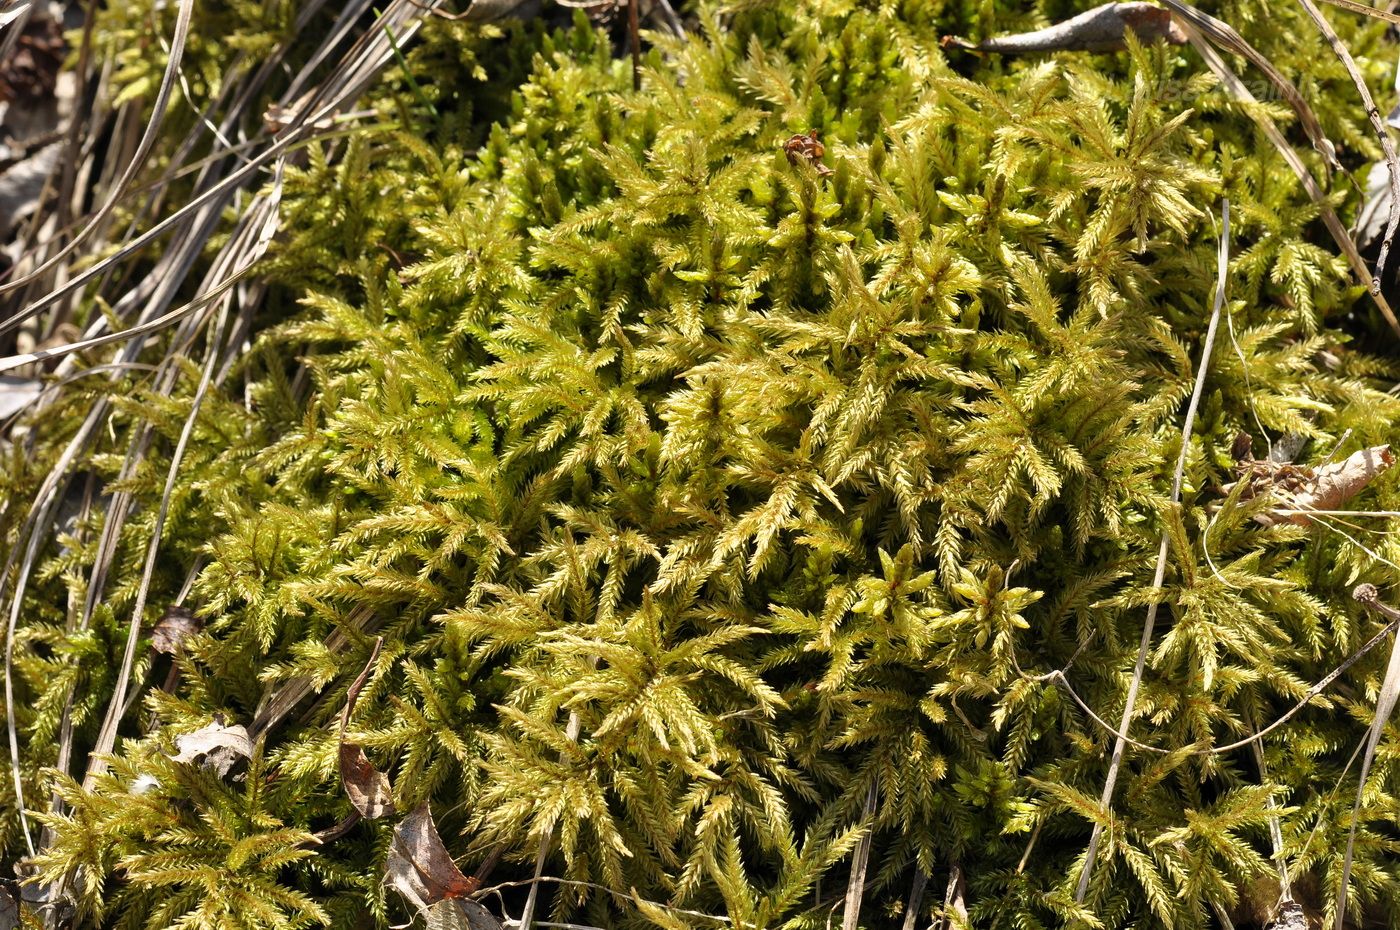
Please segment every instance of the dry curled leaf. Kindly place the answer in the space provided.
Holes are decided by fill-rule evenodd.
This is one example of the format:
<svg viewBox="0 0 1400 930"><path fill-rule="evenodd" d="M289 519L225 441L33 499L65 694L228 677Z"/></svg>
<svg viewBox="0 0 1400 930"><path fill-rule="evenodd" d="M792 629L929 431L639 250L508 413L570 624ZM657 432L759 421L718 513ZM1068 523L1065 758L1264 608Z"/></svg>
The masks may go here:
<svg viewBox="0 0 1400 930"><path fill-rule="evenodd" d="M426 800L412 811L396 826L386 866L386 876L390 884L424 914L434 905L445 900L462 898L478 890L479 880L464 875L456 865L439 836Z"/></svg>
<svg viewBox="0 0 1400 930"><path fill-rule="evenodd" d="M1306 513L1296 513L1291 511L1327 511L1339 509L1394 463L1394 457L1387 444L1357 451L1343 461L1312 469L1311 474L1301 486L1280 497L1288 511L1262 514L1259 520L1269 526L1289 521L1304 527L1313 521Z"/></svg>
<svg viewBox="0 0 1400 930"><path fill-rule="evenodd" d="M1376 704L1361 760L1356 798L1354 802L1339 884L1343 892L1336 900L1336 927L1344 927L1346 899L1345 889L1349 887L1357 825L1360 820L1364 788L1382 736L1400 697L1400 637L1393 641L1391 655L1376 698ZM1400 611L1381 601L1376 587L1369 583L1362 583L1353 590L1353 598L1369 609L1378 613L1393 621L1400 621ZM1375 449L1362 451L1370 453ZM1377 447L1384 451L1387 447Z"/></svg>
<svg viewBox="0 0 1400 930"><path fill-rule="evenodd" d="M155 626L152 633L152 647L158 652L169 655L174 655L182 650L186 640L202 630L202 625L189 608L178 605L170 605Z"/></svg>
<svg viewBox="0 0 1400 930"><path fill-rule="evenodd" d="M225 777L240 759L249 759L252 754L252 744L246 729L243 725L223 726L221 719L216 718L215 722L204 727L176 738L177 754L173 758L176 762L201 765L205 769L215 772L220 778Z"/></svg>
<svg viewBox="0 0 1400 930"><path fill-rule="evenodd" d="M1130 29L1142 42L1164 40L1172 44L1184 44L1188 38L1168 10L1146 2L1114 2L1101 5L1071 18L1039 30L991 38L976 43L954 36L945 36L942 41L944 47L956 47L973 51L1003 54L1020 54L1065 51L1088 51L1097 52L1120 51L1126 47L1126 34Z"/></svg>
<svg viewBox="0 0 1400 930"><path fill-rule="evenodd" d="M316 102L316 91L311 89L289 104L273 103L268 105L263 114L264 129L270 134L275 136L297 123L299 119L305 117L310 120L305 125L318 133L331 131L338 124L359 118L375 116L374 111L366 109L331 113L320 107L320 113L316 119L309 119L314 113L304 112Z"/></svg>
<svg viewBox="0 0 1400 930"><path fill-rule="evenodd" d="M1268 456L1269 461L1276 464L1287 464L1294 461L1307 443L1308 437L1299 433L1285 433L1277 438L1270 446Z"/></svg>
<svg viewBox="0 0 1400 930"><path fill-rule="evenodd" d="M357 744L342 742L339 749L339 768L346 793L357 812L366 819L377 819L393 813L395 809L390 785L386 776L375 768Z"/></svg>
<svg viewBox="0 0 1400 930"><path fill-rule="evenodd" d="M1222 492L1231 493L1242 483L1241 499L1248 500L1269 497L1275 502L1276 508L1257 515L1255 519L1267 527L1289 522L1306 527L1314 520L1308 511L1323 512L1336 511L1392 465L1394 458L1387 445L1358 450L1343 461L1314 467L1275 461L1293 449L1271 448L1270 459L1258 460L1246 456L1237 460L1235 467L1240 481L1224 485Z"/></svg>
<svg viewBox="0 0 1400 930"><path fill-rule="evenodd" d="M298 116L297 105L285 106L274 103L268 105L263 114L264 127L269 134L276 135L285 130L296 122ZM333 128L335 122L333 117L328 116L310 122L310 126L316 131L325 132Z"/></svg>
<svg viewBox="0 0 1400 930"><path fill-rule="evenodd" d="M1249 461L1252 457L1252 438L1248 433L1242 432L1238 432L1232 444L1230 455L1233 461L1238 462Z"/></svg>
<svg viewBox="0 0 1400 930"><path fill-rule="evenodd" d="M371 764L360 745L345 740L346 727L360 693L382 648L382 638L378 638L362 672L350 686L340 722L338 759L340 772L345 791L356 811L366 819L375 819L392 814L395 808L390 784L386 776Z"/></svg>

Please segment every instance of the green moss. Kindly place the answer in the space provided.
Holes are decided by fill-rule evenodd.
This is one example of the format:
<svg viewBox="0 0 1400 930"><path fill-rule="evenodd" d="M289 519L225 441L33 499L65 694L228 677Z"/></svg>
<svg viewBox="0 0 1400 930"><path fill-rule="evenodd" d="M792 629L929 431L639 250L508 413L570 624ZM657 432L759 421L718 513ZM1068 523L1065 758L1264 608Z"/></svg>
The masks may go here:
<svg viewBox="0 0 1400 930"><path fill-rule="evenodd" d="M1337 532L1254 524L1256 506L1219 498L1235 434L1309 436L1307 459L1396 439L1390 365L1357 349L1385 340L1298 185L1254 126L1178 47L1019 62L944 56L941 33L983 34L1033 24L997 4L825 2L706 14L704 35L651 51L641 93L598 32L517 27L506 43L440 22L407 57L420 93L391 71L374 99L401 131L361 135L289 172L281 237L265 273L303 306L289 315L275 298L235 378L203 407L175 493L149 612L158 615L199 565L191 599L207 622L165 694L163 656L138 665L146 701L130 711L117 764L90 792L43 770L70 689L81 749L100 724L169 456L199 375L191 366L173 401L141 393L120 404L89 470L94 493L130 489L136 500L97 622L84 635L65 633L65 604L83 599L103 517L47 557L29 592L16 644L29 806L58 784L67 806L39 863L50 878L74 871L83 926L371 926L403 919L381 882L390 825L366 823L313 852L298 845L349 812L335 775L335 718L375 636L386 641L351 729L394 780L401 807L431 798L449 847L470 866L499 850L495 880L528 879L542 838L551 837L548 873L583 883L551 890L555 913L592 926L715 925L686 911L726 915L740 927L827 926L871 787L878 797L864 925L895 926L915 868L934 875L924 917L955 863L966 874L973 925L1031 927L1098 918L1107 926L1207 926L1269 868L1269 799L1279 803L1289 865L1335 884L1351 798L1344 765L1364 726L1382 659L1363 659L1336 692L1265 741L1266 777L1248 750L1214 758L1185 750L1233 740L1282 711L1376 628L1348 597L1356 581L1389 582L1391 568ZM1105 718L1124 700L1163 522L1178 528L1134 737L1172 754L1130 752L1087 910L1071 904L1111 742L1046 674L1058 668ZM1339 68L1287 27L1298 16L1243 2L1220 11L1299 78L1353 168L1375 156ZM241 782L169 761L173 738L219 715L252 726L270 690L304 675L317 691L267 729ZM1219 204L1233 206L1229 332L1212 360L1180 510L1167 501L1180 423L1212 297ZM1355 893L1395 914L1395 774L1383 754L1366 795ZM3 475L12 515L74 428L89 396L75 393ZM817 128L831 176L783 155L785 138ZM123 484L116 481L133 429L154 425L153 455ZM1344 30L1373 78L1385 71L1377 26ZM1368 509L1397 507L1392 476L1368 491ZM8 855L24 847L9 809L0 836Z"/></svg>

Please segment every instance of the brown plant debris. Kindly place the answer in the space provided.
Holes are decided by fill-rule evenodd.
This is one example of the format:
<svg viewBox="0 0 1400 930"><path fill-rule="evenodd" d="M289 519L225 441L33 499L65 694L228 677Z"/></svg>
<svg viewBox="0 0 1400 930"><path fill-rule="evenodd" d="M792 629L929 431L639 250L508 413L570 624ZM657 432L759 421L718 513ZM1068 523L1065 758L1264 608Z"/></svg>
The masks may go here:
<svg viewBox="0 0 1400 930"><path fill-rule="evenodd" d="M441 901L463 898L476 891L480 884L478 879L465 876L452 859L437 831L429 806L425 800L396 826L386 865L386 878L395 889L424 914Z"/></svg>
<svg viewBox="0 0 1400 930"><path fill-rule="evenodd" d="M338 759L344 790L358 814L368 819L376 819L393 813L395 809L390 783L385 775L374 767L358 744L345 740L345 734L351 714L382 647L382 638L378 638L363 670L350 687L340 721Z"/></svg>
<svg viewBox="0 0 1400 930"><path fill-rule="evenodd" d="M205 769L212 771L220 778L226 777L240 759L249 759L252 754L252 744L246 728L241 725L225 726L221 718L216 717L214 722L190 733L179 736L176 740L177 753L173 758L176 762L201 765Z"/></svg>
<svg viewBox="0 0 1400 930"><path fill-rule="evenodd" d="M60 22L46 15L35 15L29 19L17 41L15 50L9 59L0 66L0 101L15 101L38 102L52 97L67 49Z"/></svg>
<svg viewBox="0 0 1400 930"><path fill-rule="evenodd" d="M783 143L783 148L790 162L795 165L804 160L812 164L823 178L832 174L832 169L822 163L825 152L824 146L819 140L817 130L813 129L807 133L794 135Z"/></svg>
<svg viewBox="0 0 1400 930"><path fill-rule="evenodd" d="M181 651L187 639L201 631L202 625L191 610L179 605L170 605L152 630L152 646L157 652L168 655L174 655Z"/></svg>
<svg viewBox="0 0 1400 930"><path fill-rule="evenodd" d="M1305 910L1300 904L1291 901L1283 904L1274 918L1267 926L1266 930L1309 930L1309 924Z"/></svg>
<svg viewBox="0 0 1400 930"><path fill-rule="evenodd" d="M1256 515L1256 520L1267 527L1289 522L1306 527L1314 521L1307 511L1327 512L1340 509L1394 463L1394 457L1387 444L1357 451L1342 461L1314 467L1249 458L1249 443L1237 439L1232 452L1237 460L1235 468L1240 480L1223 487L1224 493L1231 493L1241 481L1246 484L1241 496L1248 501L1268 494L1278 501L1278 509Z"/></svg>
<svg viewBox="0 0 1400 930"><path fill-rule="evenodd" d="M955 47L972 51L1002 54L1022 54L1067 51L1112 52L1126 48L1126 34L1130 29L1143 42L1163 40L1178 45L1188 42L1186 34L1173 19L1169 11L1148 2L1113 2L1099 6L1073 17L1042 29L973 42L956 36L943 36L943 48Z"/></svg>

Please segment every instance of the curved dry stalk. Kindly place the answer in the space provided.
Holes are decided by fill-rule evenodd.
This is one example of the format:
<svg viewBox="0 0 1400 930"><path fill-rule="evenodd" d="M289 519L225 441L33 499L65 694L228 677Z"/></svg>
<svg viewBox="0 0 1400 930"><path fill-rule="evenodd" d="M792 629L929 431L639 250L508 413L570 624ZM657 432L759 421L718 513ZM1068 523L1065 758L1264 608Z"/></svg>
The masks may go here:
<svg viewBox="0 0 1400 930"><path fill-rule="evenodd" d="M1280 904L1293 902L1291 881L1285 857L1284 843L1277 801L1271 792L1267 797L1266 804L1269 810L1268 825L1272 853L1270 857L1274 862L1280 888ZM1260 775L1261 784L1268 779L1266 761L1261 744L1256 741L1251 747ZM1248 718L1249 724L1253 729L1252 714Z"/></svg>
<svg viewBox="0 0 1400 930"><path fill-rule="evenodd" d="M15 0L5 5L5 9L0 14L0 27L7 30L3 39L0 43L0 61L8 61L13 53L19 38L33 13L34 7L34 0Z"/></svg>
<svg viewBox="0 0 1400 930"><path fill-rule="evenodd" d="M687 35L685 29L674 8L669 0L658 0L658 5L662 13L662 17L666 22L668 26L677 38L683 38Z"/></svg>
<svg viewBox="0 0 1400 930"><path fill-rule="evenodd" d="M1334 930L1344 930L1348 888L1353 862L1355 836L1367 780L1384 728L1400 697L1400 638L1396 638L1377 699L1377 704L1363 752L1356 797L1353 807L1335 911ZM1394 623L1400 622L1400 612L1380 601L1377 589L1371 584L1361 584L1354 590L1353 597L1367 608L1385 616Z"/></svg>
<svg viewBox="0 0 1400 930"><path fill-rule="evenodd" d="M1356 13L1375 17L1396 24L1400 24L1400 15L1391 10L1374 8L1354 0L1323 0L1328 4Z"/></svg>
<svg viewBox="0 0 1400 930"><path fill-rule="evenodd" d="M519 924L520 930L530 930L538 900L538 891L553 839L553 831L552 826L542 837L536 860L533 880L532 880ZM577 742L581 729L581 721L577 712L571 712L565 735L570 742Z"/></svg>
<svg viewBox="0 0 1400 930"><path fill-rule="evenodd" d="M1367 85L1352 55L1312 0L1298 0L1318 28L1349 75L1358 91L1373 129L1380 141L1388 169L1391 195L1387 224L1377 260L1372 288L1378 290L1384 275L1392 241L1400 224L1400 166L1395 147Z"/></svg>
<svg viewBox="0 0 1400 930"><path fill-rule="evenodd" d="M246 214L242 229L225 254L231 256L232 272L216 290L227 295L218 308L219 321L209 336L206 362L181 433L172 456L149 544L137 592L122 662L102 727L91 753L83 787L90 788L94 780L107 769L107 758L115 744L116 732L126 706L126 696L133 668L147 596L154 573L160 542L181 463L219 359L223 341L220 337L227 325L232 283L251 269L266 251L277 229L281 191L281 165L280 161L277 180L265 199ZM253 239L250 250L241 251L243 240Z"/></svg>
<svg viewBox="0 0 1400 930"><path fill-rule="evenodd" d="M1202 395L1228 283L1229 235L1229 202L1226 198L1222 204L1222 222L1214 303L1197 370L1194 388L1188 405L1182 431L1181 447L1173 477L1171 504L1179 504L1194 421ZM1110 809L1135 707L1137 694L1141 683L1155 625L1159 602L1154 599L1147 610L1132 678L1130 682L1114 747L1100 802L1105 811ZM1103 831L1102 822L1095 822L1075 896L1076 904L1082 904L1087 893ZM1169 529L1163 528L1152 588L1157 592L1163 585L1169 548Z"/></svg>
<svg viewBox="0 0 1400 930"><path fill-rule="evenodd" d="M1298 116L1301 125L1315 149L1322 155L1331 168L1340 169L1341 165L1336 156L1335 146L1327 137L1316 114L1294 85L1261 53L1251 45L1230 25L1203 12L1183 0L1162 0L1163 5L1170 9L1184 26L1190 26L1216 46L1242 56L1262 72Z"/></svg>
<svg viewBox="0 0 1400 930"><path fill-rule="evenodd" d="M82 425L60 455L59 459L35 495L35 501L19 533L16 546L11 550L4 573L0 575L0 594L12 567L15 554L22 546L24 551L7 622L4 663L4 696L11 769L22 833L31 856L35 852L25 808L13 687L14 643L26 581L32 572L37 552L43 538L37 529L50 521L60 498L60 492L69 470L96 431L106 412L105 404L99 403L94 406Z"/></svg>
<svg viewBox="0 0 1400 930"><path fill-rule="evenodd" d="M878 800L878 788L876 780L871 781L863 809L863 820L868 828L858 843L853 855L852 864L843 909L842 930L858 930L859 919L873 838L874 822Z"/></svg>
<svg viewBox="0 0 1400 930"><path fill-rule="evenodd" d="M914 877L904 915L902 930L915 930L929 878L928 873L916 865Z"/></svg>
<svg viewBox="0 0 1400 930"><path fill-rule="evenodd" d="M519 930L530 930L537 904L539 887L543 877L544 869L553 839L553 827L551 826L542 837L537 855L533 879L530 885L527 897L519 924ZM569 742L577 742L581 732L582 721L577 711L571 711L565 734ZM590 664L596 666L598 660L596 656L591 658Z"/></svg>
<svg viewBox="0 0 1400 930"><path fill-rule="evenodd" d="M1319 211L1320 216L1330 235L1392 330L1400 337L1400 321L1381 292L1352 238L1329 202L1325 193L1300 156L1271 119L1259 109L1257 99L1211 44L1190 23L1182 23L1189 39L1213 73L1219 78L1229 94L1241 102L1251 105L1248 112L1293 171Z"/></svg>
<svg viewBox="0 0 1400 930"><path fill-rule="evenodd" d="M76 69L78 85L74 95L74 109L69 118L69 124L64 142L63 168L58 188L56 225L60 230L68 226L74 206L76 185L79 163L79 154L83 140L83 129L87 123L87 110L94 103L88 96L87 90L92 77L90 66L98 0L89 0L85 13L83 32Z"/></svg>
<svg viewBox="0 0 1400 930"><path fill-rule="evenodd" d="M180 307L146 323L122 331L32 352L6 357L0 360L0 373L52 358L57 358L109 344L127 341L137 336L142 336L157 332L201 309L223 296L249 274L246 270L231 276L200 296Z"/></svg>
<svg viewBox="0 0 1400 930"><path fill-rule="evenodd" d="M95 278L156 241L174 226L201 211L221 203L222 199L252 179L268 165L311 132L318 120L331 115L361 94L381 68L392 59L392 47L383 37L382 30L373 30L361 36L342 60L340 67L318 87L305 105L296 108L286 129L270 142L269 146L242 166L196 195L185 205L124 245L113 254L94 264L0 323L0 335L14 329L50 305L75 293ZM408 13L414 8L405 0L395 0L381 18L381 22L398 29L406 22L408 31L398 34L400 39L407 39L421 22Z"/></svg>
<svg viewBox="0 0 1400 930"><path fill-rule="evenodd" d="M480 898L493 894L499 894L502 890L546 883L599 891L623 902L632 902L640 900L635 893L625 893L603 885L591 882L543 875L531 879L504 881L479 889L473 897ZM733 925L734 921L731 917L677 907L669 904L648 901L646 903L659 909L680 915L708 920L723 925ZM575 925L535 921L534 926L577 926ZM523 927L520 921L508 921L512 926Z"/></svg>
<svg viewBox="0 0 1400 930"><path fill-rule="evenodd" d="M9 293L38 279L69 255L99 227L117 206L120 196L142 168L157 140L176 80L187 41L194 0L180 0L177 10L177 18L166 67L153 106L153 114L146 126L134 154L102 205L66 245L35 268L19 278L0 285L0 296Z"/></svg>
<svg viewBox="0 0 1400 930"><path fill-rule="evenodd" d="M203 325L193 321L194 312L223 297L247 277L251 263L237 261L237 235L214 262L214 269L199 297L174 311L165 312L218 223L225 199L293 146L303 145L313 134L314 120L337 110L359 96L393 55L377 30L358 38L290 122L286 130L249 164L220 179L214 177L221 160L217 155L207 161L207 170L196 185L196 199L142 235L128 238L117 253L70 279L1 325L0 332L11 330L51 304L63 299L181 223L175 246L162 255L156 274L147 276L113 304L119 318L142 306L137 324L120 333L107 333L106 318L95 320L84 340L53 350L0 360L0 366L13 367L47 357L70 355L58 368L63 375L74 352L116 342L125 343L116 361L107 366L113 376L135 361L149 335L182 320L187 320L172 344L172 353L195 338ZM34 853L24 801L13 686L15 634L27 584L64 487L78 459L91 444L110 408L105 397L96 401L42 483L9 556L9 569L20 563L10 604L5 643L4 693L11 768L25 844ZM420 23L405 0L392 0L383 16L387 21L406 24L400 36L412 35ZM149 433L139 430L128 459L137 464L144 455ZM126 506L109 508L109 526L115 536L127 516ZM338 31L323 42L317 55L323 60L346 33ZM322 0L304 6L298 21L303 25ZM256 241L265 249L273 230L265 225ZM240 117L240 106L226 115L225 126L234 126ZM245 109L256 96L246 87L239 99ZM11 575L8 569L0 579L0 597ZM215 358L230 351L238 344L230 340ZM254 83L272 72L264 67L252 79ZM173 375L172 355L167 353L165 370ZM366 9L368 0L355 0L350 7ZM345 16L346 30L354 26L354 16ZM221 281L222 269L239 269ZM310 74L310 66L296 78L300 83ZM118 720L125 702L115 701ZM220 365L218 381L231 369ZM125 196L119 189L108 200Z"/></svg>
<svg viewBox="0 0 1400 930"><path fill-rule="evenodd" d="M324 64L336 47L348 37L358 20L368 13L372 0L352 0L344 6L328 33L326 40L301 69L279 100L286 107L301 98L308 83L319 68ZM438 5L439 0L423 0L411 5L430 10ZM385 13L385 17L394 17L393 3ZM321 86L325 86L335 80L335 75L331 75Z"/></svg>
<svg viewBox="0 0 1400 930"><path fill-rule="evenodd" d="M309 675L300 675L289 680L269 685L254 711L253 720L249 727L250 735L256 739L267 733L289 715L296 705L315 690L316 684ZM377 626L373 610L363 605L356 605L350 612L323 641L324 648L332 655L340 654L352 640L345 630L351 630L358 634L370 635Z"/></svg>
<svg viewBox="0 0 1400 930"><path fill-rule="evenodd" d="M1345 672L1400 627L1400 620L1395 620L1377 633L1313 686L1289 709L1266 726L1255 731L1251 736L1224 745L1184 751L1186 755L1203 756L1221 755L1259 744L1265 737L1285 724L1310 704L1313 699L1323 692ZM1111 735L1142 751L1163 755L1184 752L1179 749L1168 749L1141 742L1130 737L1125 729L1116 729L1093 710L1069 683L1062 669L1043 676L1041 680L1056 680L1066 691L1074 702L1097 725Z"/></svg>

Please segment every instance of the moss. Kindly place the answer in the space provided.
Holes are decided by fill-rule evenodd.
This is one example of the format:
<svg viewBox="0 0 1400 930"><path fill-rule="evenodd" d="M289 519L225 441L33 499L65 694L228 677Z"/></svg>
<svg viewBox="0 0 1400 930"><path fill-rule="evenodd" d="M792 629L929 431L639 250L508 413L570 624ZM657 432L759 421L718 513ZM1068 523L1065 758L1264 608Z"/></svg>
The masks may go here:
<svg viewBox="0 0 1400 930"><path fill-rule="evenodd" d="M103 521L101 506L43 556L16 639L27 798L36 809L55 784L66 801L38 863L48 878L70 873L83 926L367 926L403 919L381 882L390 826L370 822L311 852L304 842L349 812L335 775L336 716L377 635L385 640L351 730L393 779L401 809L431 798L449 847L469 865L500 852L493 882L526 879L544 842L557 915L596 926L713 925L687 912L724 914L740 926L825 926L845 882L867 795L876 796L866 926L894 926L915 869L934 875L923 921L955 864L964 874L973 925L1209 925L1269 869L1268 813L1279 810L1288 863L1335 885L1346 822L1345 768L1383 664L1371 655L1254 756L1191 754L1275 717L1375 630L1348 595L1359 579L1385 584L1391 566L1336 531L1256 525L1250 503L1221 499L1235 435L1308 437L1306 459L1396 439L1383 335L1283 162L1186 49L1133 46L1128 53L1013 62L941 52L939 35L1022 28L1069 6L829 1L703 13L703 33L684 42L656 38L640 93L601 32L516 26L506 39L439 22L406 57L414 82L391 70L372 99L397 132L363 133L289 171L280 239L264 268L276 291L235 376L203 407L176 487L147 618L174 601L190 569L204 632L188 643L171 691L157 689L170 660L150 652L113 769L88 791L49 770L58 716L71 690L80 756L101 722L169 458L199 376L191 365L172 400L139 391L120 403L77 491L135 496L92 629L66 632L66 605L84 599ZM1163 523L1176 527L1161 616L1133 734L1169 754L1131 752L1086 910L1071 903L1111 741L1046 674L1057 669L1107 718L1122 706ZM1298 16L1246 1L1218 10L1299 78L1352 168L1375 156L1339 69L1284 26ZM1220 201L1233 206L1228 336L1214 354L1180 509L1167 500L1185 398L1210 310ZM1356 893L1394 906L1395 777L1383 757L1367 791ZM259 743L249 770L224 778L169 760L173 739L220 716L252 726ZM87 383L40 425L35 454L7 462L4 493L16 513L98 389ZM818 129L830 175L783 154L784 139ZM1379 26L1344 30L1372 77L1385 70ZM267 727L267 696L301 677L314 692ZM126 445L149 422L153 452L120 481ZM1397 506L1393 476L1367 492L1370 510ZM10 808L0 832L8 857L24 847Z"/></svg>

